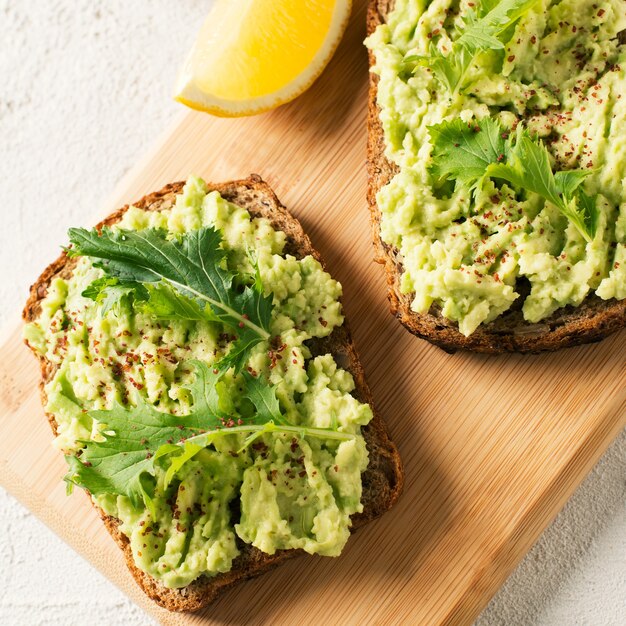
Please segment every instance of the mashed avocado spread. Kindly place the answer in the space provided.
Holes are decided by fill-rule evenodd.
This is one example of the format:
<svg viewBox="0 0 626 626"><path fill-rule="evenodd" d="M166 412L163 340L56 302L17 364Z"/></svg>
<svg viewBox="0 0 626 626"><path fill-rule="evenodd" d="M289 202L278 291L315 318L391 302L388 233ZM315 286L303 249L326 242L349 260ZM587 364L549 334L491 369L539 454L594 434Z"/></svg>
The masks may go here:
<svg viewBox="0 0 626 626"><path fill-rule="evenodd" d="M330 353L313 357L306 340L326 337L343 322L340 287L311 255L299 260L284 252L285 234L207 189L203 181L192 177L170 210L146 211L131 207L110 232L161 232L171 242L209 226L219 231L224 269L248 283L255 278L271 307L268 338L253 344L240 371L230 367L214 386L198 386L198 371L210 376L212 367L232 348L237 331L216 319L184 319L184 315L164 319L143 309L114 281L104 300L89 298L89 290L103 280L103 269L88 256L79 256L71 277L53 279L38 318L25 328L27 342L58 369L45 387L47 412L53 414L59 427L55 445L69 455L70 465L90 478L89 489L96 504L121 522L120 530L128 537L136 565L170 587L183 587L198 577L229 571L243 541L267 553L293 548L328 556L339 555L349 535L350 515L361 511L362 474L369 460L361 428L372 419L371 409L351 395L355 385L350 374L339 367ZM212 400L222 416L222 431L191 451L188 460L174 471L174 465L181 457L141 450L156 435L149 419L165 417L185 434L197 399L192 390L194 383L208 406ZM104 454L118 451L113 415L131 420L140 413L147 416L139 428L130 423L130 434L140 441L138 462L123 476L96 477L89 475ZM244 431L247 423L255 423L255 406L269 412L287 426L273 430ZM142 498L124 496L125 483L133 484ZM170 452L186 442L169 439L161 449ZM251 381L262 381L255 396L244 390ZM151 467L138 478L136 467ZM87 458L89 445L97 451Z"/></svg>
<svg viewBox="0 0 626 626"><path fill-rule="evenodd" d="M626 46L621 45L626 27L626 3L621 0L397 0L387 21L365 42L375 55L374 72L379 75L378 102L388 158L399 171L377 195L383 241L399 250L404 268L401 285L403 293L414 293L413 311L426 314L433 306L468 336L481 324L490 322L523 299L522 311L526 321L536 323L566 305L576 306L593 293L605 300L626 299ZM490 127L489 141L480 141Z"/></svg>

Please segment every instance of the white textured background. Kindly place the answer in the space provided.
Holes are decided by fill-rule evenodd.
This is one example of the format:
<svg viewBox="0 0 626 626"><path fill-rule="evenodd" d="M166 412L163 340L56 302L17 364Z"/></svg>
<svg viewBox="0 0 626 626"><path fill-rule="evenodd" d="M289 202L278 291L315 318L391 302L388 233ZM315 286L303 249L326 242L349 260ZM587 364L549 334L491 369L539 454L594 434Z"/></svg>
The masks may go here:
<svg viewBox="0 0 626 626"><path fill-rule="evenodd" d="M211 0L0 0L0 175L3 203L0 209L0 326L14 320L32 282L44 265L55 257L69 225L88 225L117 182L168 126L179 108L169 97L175 73ZM480 618L477 625L614 626L626 625L626 437L623 433ZM148 617L0 488L0 625L14 626L37 624L68 625L152 624Z"/></svg>

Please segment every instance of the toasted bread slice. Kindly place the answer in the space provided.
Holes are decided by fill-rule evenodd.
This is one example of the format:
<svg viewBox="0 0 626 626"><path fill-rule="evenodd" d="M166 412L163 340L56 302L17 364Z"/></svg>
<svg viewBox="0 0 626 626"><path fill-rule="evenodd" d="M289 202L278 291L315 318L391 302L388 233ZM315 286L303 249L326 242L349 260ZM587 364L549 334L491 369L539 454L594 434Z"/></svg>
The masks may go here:
<svg viewBox="0 0 626 626"><path fill-rule="evenodd" d="M382 241L380 234L381 215L376 200L377 192L388 183L398 171L397 166L385 157L385 141L377 103L378 76L370 72L368 111L368 198L374 242L377 250L377 261L385 265L391 311L410 332L450 352L465 350L494 354L510 352L535 353L599 341L608 335L626 326L626 300L604 300L592 294L578 307L565 306L537 324L525 321L521 309L523 298L511 309L490 323L482 325L468 337L459 332L457 323L446 319L434 305L427 314L418 314L411 310L414 293L403 294L400 287L404 264L398 250ZM370 0L367 17L367 34L371 34L381 24L385 22L394 5L394 0ZM376 62L371 50L369 56L370 67Z"/></svg>
<svg viewBox="0 0 626 626"><path fill-rule="evenodd" d="M300 550L284 550L270 556L239 540L240 555L236 558L230 571L213 577L201 577L186 587L178 589L167 588L157 580L136 567L127 538L118 530L118 520L100 512L106 527L124 553L130 571L145 593L158 604L172 611L194 611L205 607L217 598L219 594L235 584L268 570L293 556L306 553ZM363 474L363 512L352 517L352 524L355 529L383 514L395 503L402 489L404 475L398 451L389 438L383 421L374 409L374 419L362 429L369 453L369 466ZM274 227L287 233L285 252L300 258L310 254L321 262L320 256L298 222L281 204L269 186L253 174L249 179L208 186L209 190L217 190L226 199L248 210L253 217L261 216L269 219ZM355 397L373 407L372 398L364 377L363 369L358 359L346 321L327 338L307 342L314 355L332 353L338 364L352 374L356 386ZM47 268L32 287L23 315L25 322L35 321L40 312L40 304L53 277L70 277L76 262L64 253ZM160 191L146 196L132 205L145 210L158 211L171 207L185 184L181 182L168 185ZM55 366L40 357L42 379L40 387L45 405L44 385L54 374ZM99 226L111 225L120 220L128 205L105 219ZM56 435L57 426L53 415L48 415L48 420Z"/></svg>

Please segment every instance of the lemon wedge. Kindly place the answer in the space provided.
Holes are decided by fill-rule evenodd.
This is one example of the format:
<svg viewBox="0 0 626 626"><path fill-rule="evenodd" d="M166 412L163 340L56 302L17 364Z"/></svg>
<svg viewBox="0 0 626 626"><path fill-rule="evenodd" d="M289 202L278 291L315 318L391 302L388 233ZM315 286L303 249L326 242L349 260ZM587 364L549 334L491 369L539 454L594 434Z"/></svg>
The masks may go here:
<svg viewBox="0 0 626 626"><path fill-rule="evenodd" d="M221 116L237 116L250 115L274 108L295 98L307 89L321 73L331 58L345 30L351 12L351 0L216 0L179 75L175 90L175 99L190 107Z"/></svg>

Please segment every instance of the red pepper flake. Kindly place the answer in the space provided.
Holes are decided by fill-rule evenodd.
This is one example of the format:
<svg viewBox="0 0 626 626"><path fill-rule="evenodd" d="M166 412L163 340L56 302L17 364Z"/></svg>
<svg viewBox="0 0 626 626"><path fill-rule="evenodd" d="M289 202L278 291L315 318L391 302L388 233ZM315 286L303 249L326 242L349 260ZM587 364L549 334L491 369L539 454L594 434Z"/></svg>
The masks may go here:
<svg viewBox="0 0 626 626"><path fill-rule="evenodd" d="M603 9L600 9L597 14L597 16L601 18L607 12Z"/></svg>
<svg viewBox="0 0 626 626"><path fill-rule="evenodd" d="M515 60L515 55L510 55L507 59L508 62L511 63Z"/></svg>

